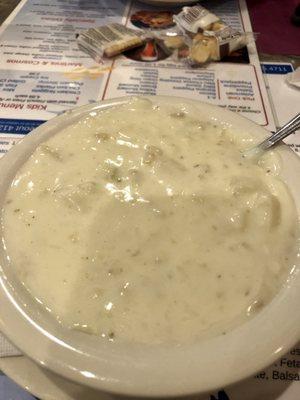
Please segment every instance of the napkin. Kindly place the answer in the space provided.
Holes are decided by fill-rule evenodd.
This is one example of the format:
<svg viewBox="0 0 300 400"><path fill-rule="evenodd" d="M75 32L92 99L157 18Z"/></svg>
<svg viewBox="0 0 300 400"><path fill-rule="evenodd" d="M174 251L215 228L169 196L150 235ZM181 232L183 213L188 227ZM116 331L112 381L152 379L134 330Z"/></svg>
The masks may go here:
<svg viewBox="0 0 300 400"><path fill-rule="evenodd" d="M20 351L13 346L0 332L0 357L5 357L20 356L22 355Z"/></svg>

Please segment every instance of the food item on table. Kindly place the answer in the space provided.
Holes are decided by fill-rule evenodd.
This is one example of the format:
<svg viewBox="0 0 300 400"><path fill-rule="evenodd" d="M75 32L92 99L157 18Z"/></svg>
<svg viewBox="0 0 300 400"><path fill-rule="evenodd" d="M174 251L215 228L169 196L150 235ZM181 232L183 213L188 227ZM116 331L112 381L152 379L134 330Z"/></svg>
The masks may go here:
<svg viewBox="0 0 300 400"><path fill-rule="evenodd" d="M170 27L174 25L173 18L173 13L167 10L163 11L154 11L142 10L134 13L131 17L131 23L141 28L164 29Z"/></svg>
<svg viewBox="0 0 300 400"><path fill-rule="evenodd" d="M224 22L220 21L216 21L218 22L213 23L211 27L211 30L214 31L219 31L225 29L227 26Z"/></svg>
<svg viewBox="0 0 300 400"><path fill-rule="evenodd" d="M178 49L186 45L183 35L178 35L176 36L165 36L164 40L164 44L167 48L172 49Z"/></svg>
<svg viewBox="0 0 300 400"><path fill-rule="evenodd" d="M157 61L158 59L158 53L157 46L154 40L147 40L145 45L142 51L141 52L141 60L144 61Z"/></svg>
<svg viewBox="0 0 300 400"><path fill-rule="evenodd" d="M156 61L160 59L158 52L157 45L175 60L185 59L194 65L200 65L212 61L217 61L237 50L247 45L253 36L232 29L216 16L200 5L192 7L184 7L182 12L175 16L169 11L154 12L150 11L139 11L131 16L131 22L136 25L142 23L143 27L158 28L166 28L174 25L173 18L177 25L176 29L170 29L164 33L160 31L150 34L140 30L134 30L117 23L110 24L82 32L77 38L79 48L88 54L97 62L103 63L103 57L112 57L125 52L133 48L141 48L141 61Z"/></svg>
<svg viewBox="0 0 300 400"><path fill-rule="evenodd" d="M141 46L144 42L141 31L138 31L128 28L121 24L113 23L96 28L92 28L81 33L77 38L78 47L83 51L87 53L98 62L103 56L112 57L134 47Z"/></svg>
<svg viewBox="0 0 300 400"><path fill-rule="evenodd" d="M188 7L183 7L183 10L178 14L173 16L173 18L177 25L183 29L188 32L195 33L199 31L210 30L214 24L220 21L220 18L203 7L199 5Z"/></svg>
<svg viewBox="0 0 300 400"><path fill-rule="evenodd" d="M246 46L254 38L252 34L239 32L228 26L217 16L200 5L189 7L184 7L182 12L174 16L174 20L181 31L180 35L185 37L185 41L189 47L188 60L195 64L203 64L212 61L217 61Z"/></svg>
<svg viewBox="0 0 300 400"><path fill-rule="evenodd" d="M253 144L252 136L209 118L200 108L189 105L156 104L147 99L139 98L122 105L91 113L38 146L16 175L7 193L1 219L4 229L3 241L11 266L32 296L62 324L112 341L150 343L191 343L227 332L257 313L276 295L287 280L294 264L298 233L296 209L288 189L276 174L278 170L276 153L268 152L260 160L244 158L241 151Z"/></svg>
<svg viewBox="0 0 300 400"><path fill-rule="evenodd" d="M226 56L239 49L247 45L248 41L248 35L240 33L231 29L227 27L226 29L215 32L213 34L205 33L200 33L196 34L192 40L192 44L190 47L190 51L189 56L191 60L197 63L203 64L209 61L216 61L220 60Z"/></svg>
<svg viewBox="0 0 300 400"><path fill-rule="evenodd" d="M209 61L214 60L218 60L218 43L215 37L211 36L206 36L199 32L193 39L192 44L189 55L192 60L198 63L203 64Z"/></svg>
<svg viewBox="0 0 300 400"><path fill-rule="evenodd" d="M172 51L166 47L161 39L155 38L147 38L144 45L134 49L128 51L124 53L125 57L135 61L150 62L154 62L159 61L165 59L171 55Z"/></svg>

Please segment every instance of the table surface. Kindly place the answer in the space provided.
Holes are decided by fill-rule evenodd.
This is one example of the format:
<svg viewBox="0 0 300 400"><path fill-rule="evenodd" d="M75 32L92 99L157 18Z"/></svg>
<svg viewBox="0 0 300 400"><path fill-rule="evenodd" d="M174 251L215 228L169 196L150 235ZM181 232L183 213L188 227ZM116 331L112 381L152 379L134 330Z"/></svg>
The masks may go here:
<svg viewBox="0 0 300 400"><path fill-rule="evenodd" d="M21 1L19 0L0 0L0 26L3 22L18 4Z"/></svg>
<svg viewBox="0 0 300 400"><path fill-rule="evenodd" d="M1 396L9 391L10 395L13 394L18 399L30 400L34 398L20 388L15 383L8 379L4 382L1 378L5 378L0 372L0 400L7 400L6 398L2 398ZM273 55L259 52L260 61L290 62L296 69L300 64L300 55L281 55L279 54ZM0 26L19 3L21 0L0 0ZM247 0L252 4L252 8L254 2L250 0ZM263 1L268 1L266 0L260 0Z"/></svg>
<svg viewBox="0 0 300 400"><path fill-rule="evenodd" d="M299 55L273 55L259 52L259 57L261 61L268 61L287 62L292 64L295 70L300 64L300 46L299 48ZM0 0L0 26L9 15L20 2L20 0ZM253 4L256 1L250 0L245 0L249 2L249 13L253 8ZM260 2L266 2L269 0L260 0ZM299 31L300 33L300 27L298 27ZM251 17L251 12L250 15Z"/></svg>

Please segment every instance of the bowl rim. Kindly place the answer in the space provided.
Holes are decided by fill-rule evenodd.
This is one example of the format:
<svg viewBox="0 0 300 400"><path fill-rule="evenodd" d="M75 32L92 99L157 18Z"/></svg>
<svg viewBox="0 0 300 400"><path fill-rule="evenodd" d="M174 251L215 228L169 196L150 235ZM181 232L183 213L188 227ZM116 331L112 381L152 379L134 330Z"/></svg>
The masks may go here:
<svg viewBox="0 0 300 400"><path fill-rule="evenodd" d="M70 345L68 338L70 333L60 328L60 332L48 330L29 315L5 272L5 259L0 260L0 330L24 353L40 365L66 378L81 384L112 393L147 397L188 395L208 392L237 382L261 370L281 356L300 339L300 320L293 317L292 306L300 303L300 262L289 284L254 318L225 335L213 338L197 344L174 347L162 346L120 346L102 345L94 353L91 346L86 346L87 336L79 338L78 346ZM18 169L33 151L38 144L68 125L92 111L103 109L128 102L133 96L127 96L78 107L52 119L34 130L8 152L1 160L0 193L8 186ZM219 120L251 132L263 138L268 134L266 130L240 115L216 106L198 101L184 98L167 96L141 96L157 102L180 104L191 104L213 116L217 114ZM295 170L300 168L300 160L287 145L281 145L278 151L288 167L287 177L293 176ZM300 200L300 182L293 189ZM300 215L300 202L296 204ZM264 340L256 340L260 335Z"/></svg>

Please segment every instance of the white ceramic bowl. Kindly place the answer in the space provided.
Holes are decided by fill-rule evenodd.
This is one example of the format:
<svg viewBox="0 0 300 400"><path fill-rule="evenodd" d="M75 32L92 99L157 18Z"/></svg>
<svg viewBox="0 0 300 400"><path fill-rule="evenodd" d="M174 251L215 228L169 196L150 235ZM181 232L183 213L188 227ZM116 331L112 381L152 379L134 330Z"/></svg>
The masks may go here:
<svg viewBox="0 0 300 400"><path fill-rule="evenodd" d="M93 336L63 328L53 321L51 316L39 308L35 301L29 296L8 266L4 250L0 245L0 330L24 353L41 365L80 384L88 385L100 390L136 396L161 396L182 395L207 392L233 383L257 372L285 353L300 338L300 320L297 316L300 302L300 259L290 283L255 317L227 334L198 343L172 347L167 345L158 347L134 344L125 344L106 343ZM128 101L125 97L82 107L75 109L55 118L36 129L10 151L0 162L0 208L5 196L5 193L17 171L37 146L41 142L93 110L98 110ZM235 129L248 132L260 138L265 137L267 133L264 129L236 114L214 106L190 100L171 97L157 97L152 98L156 103L191 104L200 108L209 117L230 125ZM282 145L278 150L282 160L282 176L288 185L296 201L298 213L300 216L300 160L287 146Z"/></svg>

